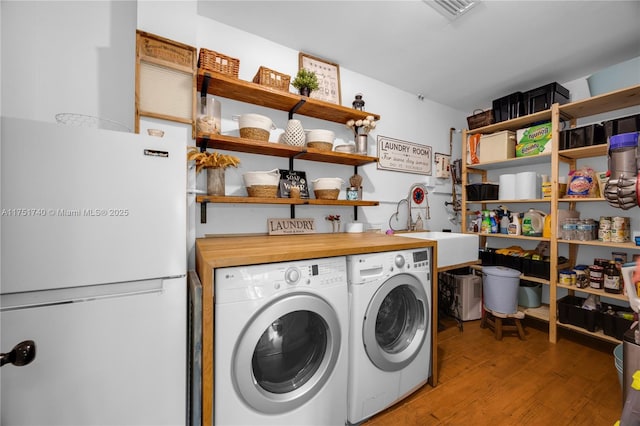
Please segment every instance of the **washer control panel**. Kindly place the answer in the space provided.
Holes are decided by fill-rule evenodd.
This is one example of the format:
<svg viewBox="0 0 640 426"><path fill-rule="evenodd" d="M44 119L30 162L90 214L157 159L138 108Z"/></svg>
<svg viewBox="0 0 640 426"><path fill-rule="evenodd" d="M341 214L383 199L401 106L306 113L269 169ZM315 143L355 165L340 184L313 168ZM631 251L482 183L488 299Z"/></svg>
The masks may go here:
<svg viewBox="0 0 640 426"><path fill-rule="evenodd" d="M333 286L347 286L347 277L346 256L328 258L235 267L221 268L215 270L214 284L215 288L214 292L218 303L251 299L260 299L282 291L309 288L319 288Z"/></svg>

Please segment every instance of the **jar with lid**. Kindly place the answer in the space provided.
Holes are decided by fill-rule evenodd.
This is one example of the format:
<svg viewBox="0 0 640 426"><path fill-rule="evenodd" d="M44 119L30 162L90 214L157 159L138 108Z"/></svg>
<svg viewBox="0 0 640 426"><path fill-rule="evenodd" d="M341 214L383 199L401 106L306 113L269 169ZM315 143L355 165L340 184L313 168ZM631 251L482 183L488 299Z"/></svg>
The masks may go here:
<svg viewBox="0 0 640 426"><path fill-rule="evenodd" d="M604 291L608 293L614 293L618 294L622 293L622 281L621 277L620 272L617 267L615 261L611 260L608 265L604 269Z"/></svg>
<svg viewBox="0 0 640 426"><path fill-rule="evenodd" d="M590 288L597 289L602 289L603 285L604 278L603 274L604 268L598 265L590 265L589 268L589 282Z"/></svg>
<svg viewBox="0 0 640 426"><path fill-rule="evenodd" d="M577 239L577 230L578 218L565 218L562 223L562 239L567 240L573 240Z"/></svg>
<svg viewBox="0 0 640 426"><path fill-rule="evenodd" d="M363 97L362 93L359 93L355 95L355 99L352 103L354 109L362 111L364 110L365 102L362 98Z"/></svg>

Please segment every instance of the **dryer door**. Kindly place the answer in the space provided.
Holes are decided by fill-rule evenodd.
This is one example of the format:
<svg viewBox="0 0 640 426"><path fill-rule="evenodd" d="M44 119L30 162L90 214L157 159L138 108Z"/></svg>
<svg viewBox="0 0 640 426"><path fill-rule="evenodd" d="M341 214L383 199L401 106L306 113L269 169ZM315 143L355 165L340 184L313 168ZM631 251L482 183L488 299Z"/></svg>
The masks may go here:
<svg viewBox="0 0 640 426"><path fill-rule="evenodd" d="M429 327L430 310L429 301L423 285L415 276L407 274L398 274L385 281L373 296L367 309L363 327L363 339L366 352L372 363L382 370L387 371L397 371L407 366L415 358L422 347Z"/></svg>
<svg viewBox="0 0 640 426"><path fill-rule="evenodd" d="M340 324L335 310L322 298L306 293L291 293L266 306L251 318L239 339L234 350L234 368L232 372L234 385L247 404L257 411L268 414L278 414L290 411L306 403L321 389L334 370L341 348L341 337Z"/></svg>

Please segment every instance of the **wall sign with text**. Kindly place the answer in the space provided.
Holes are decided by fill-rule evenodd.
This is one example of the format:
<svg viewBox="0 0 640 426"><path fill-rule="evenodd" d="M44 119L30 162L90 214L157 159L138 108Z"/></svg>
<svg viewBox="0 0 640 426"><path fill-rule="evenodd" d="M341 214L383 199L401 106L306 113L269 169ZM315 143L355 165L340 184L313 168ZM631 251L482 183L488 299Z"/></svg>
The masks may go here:
<svg viewBox="0 0 640 426"><path fill-rule="evenodd" d="M427 175L432 175L432 147L418 144L382 136L377 136L378 169L383 169L403 172Z"/></svg>

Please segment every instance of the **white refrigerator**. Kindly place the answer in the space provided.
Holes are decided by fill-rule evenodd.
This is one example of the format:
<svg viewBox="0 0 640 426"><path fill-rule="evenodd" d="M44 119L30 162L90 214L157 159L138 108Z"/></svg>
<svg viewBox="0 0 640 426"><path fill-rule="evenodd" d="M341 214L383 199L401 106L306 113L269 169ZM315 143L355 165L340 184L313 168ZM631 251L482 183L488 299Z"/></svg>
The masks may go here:
<svg viewBox="0 0 640 426"><path fill-rule="evenodd" d="M1 125L1 211L0 351L4 365L0 369L0 424L5 425L184 425L187 419L186 153L186 142L141 135L3 117ZM35 345L35 358L21 367L20 356L10 351L20 342L32 340Z"/></svg>

